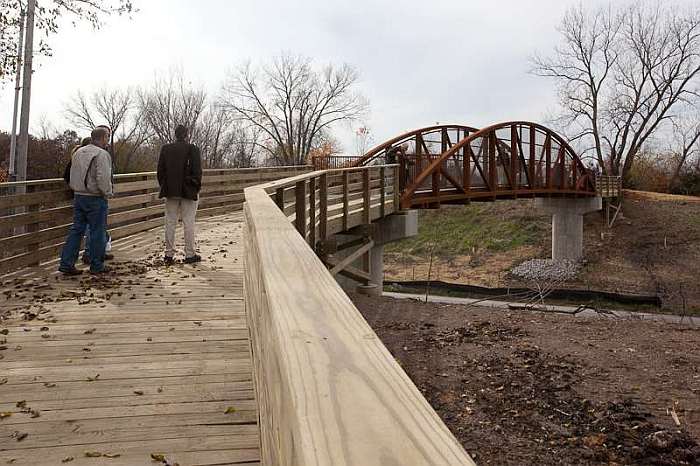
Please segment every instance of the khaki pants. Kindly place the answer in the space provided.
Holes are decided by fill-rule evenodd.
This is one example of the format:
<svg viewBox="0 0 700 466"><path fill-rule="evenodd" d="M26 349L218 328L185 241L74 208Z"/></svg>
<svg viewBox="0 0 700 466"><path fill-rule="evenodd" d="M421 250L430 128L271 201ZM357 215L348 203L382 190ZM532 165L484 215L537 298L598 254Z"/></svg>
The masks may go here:
<svg viewBox="0 0 700 466"><path fill-rule="evenodd" d="M174 197L172 198L166 198L165 207L165 238L166 248L165 255L168 257L173 257L175 253L175 233L178 221L181 217L184 227L185 249L185 255L188 259L196 254L195 245L195 220L198 201Z"/></svg>

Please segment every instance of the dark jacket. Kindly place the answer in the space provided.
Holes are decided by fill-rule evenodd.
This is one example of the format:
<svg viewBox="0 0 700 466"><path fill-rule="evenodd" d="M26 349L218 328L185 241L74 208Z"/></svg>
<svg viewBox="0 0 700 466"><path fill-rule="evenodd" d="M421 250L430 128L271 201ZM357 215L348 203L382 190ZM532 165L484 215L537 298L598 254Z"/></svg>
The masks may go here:
<svg viewBox="0 0 700 466"><path fill-rule="evenodd" d="M160 197L177 197L194 200L198 200L198 194L201 187L202 174L200 150L195 145L182 142L177 142L165 145L161 149L158 163L157 176L160 187Z"/></svg>

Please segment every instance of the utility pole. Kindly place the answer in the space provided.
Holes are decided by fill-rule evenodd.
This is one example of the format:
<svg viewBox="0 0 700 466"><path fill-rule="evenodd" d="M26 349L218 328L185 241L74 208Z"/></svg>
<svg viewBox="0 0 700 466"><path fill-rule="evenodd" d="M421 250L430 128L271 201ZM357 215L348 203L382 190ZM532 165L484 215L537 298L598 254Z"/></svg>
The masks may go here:
<svg viewBox="0 0 700 466"><path fill-rule="evenodd" d="M25 11L23 6L21 6L18 46L17 50L16 65L15 94L14 98L13 117L9 158L9 181L15 181L16 144L17 140L16 134L19 102L19 98L21 89L21 75L23 46L25 19Z"/></svg>
<svg viewBox="0 0 700 466"><path fill-rule="evenodd" d="M19 140L17 152L16 177L17 181L26 181L27 173L27 165L29 118L31 94L32 65L33 57L33 38L36 0L28 0L26 23L26 37L24 55L23 85ZM21 187L19 192L25 192Z"/></svg>

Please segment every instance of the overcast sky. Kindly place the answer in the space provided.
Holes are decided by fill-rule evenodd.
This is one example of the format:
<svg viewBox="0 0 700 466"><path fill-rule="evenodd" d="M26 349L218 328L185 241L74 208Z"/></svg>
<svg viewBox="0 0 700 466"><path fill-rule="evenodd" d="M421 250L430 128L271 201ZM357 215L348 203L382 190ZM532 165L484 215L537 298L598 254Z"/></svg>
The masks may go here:
<svg viewBox="0 0 700 466"><path fill-rule="evenodd" d="M313 58L319 65L349 63L360 71L359 89L369 99L372 111L367 121L377 143L410 129L441 122L466 124L479 127L505 120L520 119L542 121L555 104L555 94L551 81L529 75L528 59L536 50L549 54L559 38L555 29L567 8L580 0L442 0L424 1L345 0L133 0L140 11L131 18L111 18L103 29L94 32L88 25L66 26L51 40L54 56L37 58L32 92L31 129L36 132L42 119L50 121L59 131L71 127L62 114L64 103L79 90L89 92L101 86L143 85L172 66L181 66L192 81L203 85L212 95L217 93L230 68L247 59L261 63L285 51ZM0 129L10 130L12 109L12 84L0 90ZM338 135L348 151L352 149L351 129L338 127Z"/></svg>

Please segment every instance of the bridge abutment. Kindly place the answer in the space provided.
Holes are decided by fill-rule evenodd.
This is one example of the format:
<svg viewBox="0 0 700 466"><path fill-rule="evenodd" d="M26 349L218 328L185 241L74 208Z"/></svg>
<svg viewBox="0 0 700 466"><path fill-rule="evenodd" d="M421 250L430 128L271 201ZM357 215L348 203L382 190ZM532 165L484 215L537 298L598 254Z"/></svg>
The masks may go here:
<svg viewBox="0 0 700 466"><path fill-rule="evenodd" d="M568 260L577 261L583 258L583 214L602 209L602 197L588 197L586 198L542 198L536 199L536 205L552 215L552 260Z"/></svg>

